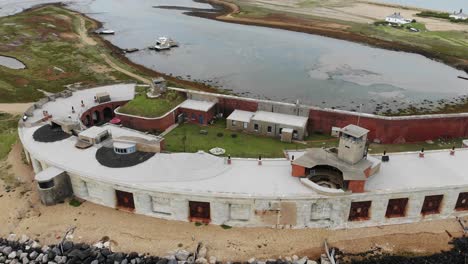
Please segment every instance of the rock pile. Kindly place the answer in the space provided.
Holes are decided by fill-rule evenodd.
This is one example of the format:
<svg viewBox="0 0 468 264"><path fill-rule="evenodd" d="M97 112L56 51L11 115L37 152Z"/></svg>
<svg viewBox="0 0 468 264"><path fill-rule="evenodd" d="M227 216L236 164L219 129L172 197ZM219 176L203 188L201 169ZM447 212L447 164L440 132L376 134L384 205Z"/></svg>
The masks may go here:
<svg viewBox="0 0 468 264"><path fill-rule="evenodd" d="M107 238L93 245L81 243L77 243L67 240L57 245L42 246L39 242L31 239L24 235L18 238L15 234L10 234L7 239L0 238L0 264L96 264L104 263L109 264L220 264L216 257L212 256L208 256L207 247L200 243L195 251L191 252L181 249L171 252L167 256L161 257L147 255L147 254L112 252L110 248L110 243ZM300 258L297 255L283 259L274 259L263 261L257 260L253 258L242 264L317 264L317 262L310 260L306 257ZM229 264L241 264L241 262L226 262Z"/></svg>

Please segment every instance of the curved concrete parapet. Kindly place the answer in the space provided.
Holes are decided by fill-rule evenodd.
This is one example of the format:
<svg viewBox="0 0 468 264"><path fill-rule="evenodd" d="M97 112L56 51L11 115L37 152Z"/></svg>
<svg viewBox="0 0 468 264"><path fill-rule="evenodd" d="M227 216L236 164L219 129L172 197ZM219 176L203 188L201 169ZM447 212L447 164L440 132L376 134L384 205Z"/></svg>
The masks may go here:
<svg viewBox="0 0 468 264"><path fill-rule="evenodd" d="M341 189L333 189L321 186L311 181L307 178L301 178L299 179L301 183L319 194L330 196L337 196L348 195L352 193L353 192L346 192Z"/></svg>

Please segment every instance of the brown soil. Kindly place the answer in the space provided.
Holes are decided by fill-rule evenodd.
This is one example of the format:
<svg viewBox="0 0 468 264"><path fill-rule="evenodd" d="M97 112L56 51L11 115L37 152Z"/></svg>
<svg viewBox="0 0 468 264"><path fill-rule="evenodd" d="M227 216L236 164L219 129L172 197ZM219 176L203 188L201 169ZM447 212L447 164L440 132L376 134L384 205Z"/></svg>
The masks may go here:
<svg viewBox="0 0 468 264"><path fill-rule="evenodd" d="M0 178L0 211L5 213L0 214L0 222L4 228L0 229L0 236L5 236L9 233L24 234L38 239L43 243L57 243L70 226L77 226L73 240L91 243L96 242L104 236L109 236L113 242L112 249L116 251L134 251L164 256L170 251L181 247L193 251L200 240L208 244L209 254L216 256L221 260L247 260L252 257L265 259L296 254L302 256L306 255L314 259L319 257L324 239L328 239L330 246L337 247L347 253L358 253L377 247L388 253L432 254L449 249L450 235L457 237L463 234L460 225L454 220L447 220L388 226L343 230L311 229L300 230L261 228L234 228L226 230L214 225L196 226L192 223L163 220L116 210L86 202L78 207L72 207L66 203L48 207L40 204L30 166L23 164L21 154L21 145L16 143L6 162L12 166L9 171L14 177L17 187L8 193L4 185L13 185L10 178L10 183L6 184L4 179Z"/></svg>
<svg viewBox="0 0 468 264"><path fill-rule="evenodd" d="M193 12L189 12L188 15L196 16L231 23L260 26L267 27L276 28L325 36L360 43L362 43L385 49L391 50L408 52L420 54L429 58L438 60L459 69L463 70L468 73L468 64L465 60L458 58L429 52L416 47L396 42L379 39L347 31L347 27L340 24L311 18L306 19L299 17L294 17L284 14L278 13L261 18L251 18L232 16L239 13L239 7L232 3L221 0L200 0L200 2L204 2L218 7L222 7L221 11L217 13Z"/></svg>

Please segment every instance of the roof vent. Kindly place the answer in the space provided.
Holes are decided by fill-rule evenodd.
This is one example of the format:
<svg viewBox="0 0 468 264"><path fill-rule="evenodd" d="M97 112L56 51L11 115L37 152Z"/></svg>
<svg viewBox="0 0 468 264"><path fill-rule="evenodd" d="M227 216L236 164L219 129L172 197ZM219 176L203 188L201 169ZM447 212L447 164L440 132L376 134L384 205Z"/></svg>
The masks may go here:
<svg viewBox="0 0 468 264"><path fill-rule="evenodd" d="M381 158L382 162L389 162L390 159L388 155L387 156L385 149Z"/></svg>

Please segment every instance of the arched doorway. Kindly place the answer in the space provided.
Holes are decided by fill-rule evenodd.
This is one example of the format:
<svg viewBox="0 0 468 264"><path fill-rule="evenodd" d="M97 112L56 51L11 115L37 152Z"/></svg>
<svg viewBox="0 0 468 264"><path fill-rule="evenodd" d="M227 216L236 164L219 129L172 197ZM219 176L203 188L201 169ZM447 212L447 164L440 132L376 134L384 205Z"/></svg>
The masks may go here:
<svg viewBox="0 0 468 264"><path fill-rule="evenodd" d="M103 114L103 118L105 122L107 122L111 120L114 116L114 114L111 108L107 107L105 109L104 107Z"/></svg>
<svg viewBox="0 0 468 264"><path fill-rule="evenodd" d="M84 119L83 120L83 124L88 127L91 126L91 119L90 115L86 115Z"/></svg>
<svg viewBox="0 0 468 264"><path fill-rule="evenodd" d="M93 112L92 117L93 124L96 125L100 123L101 121L101 117L100 112L96 110L96 111Z"/></svg>

